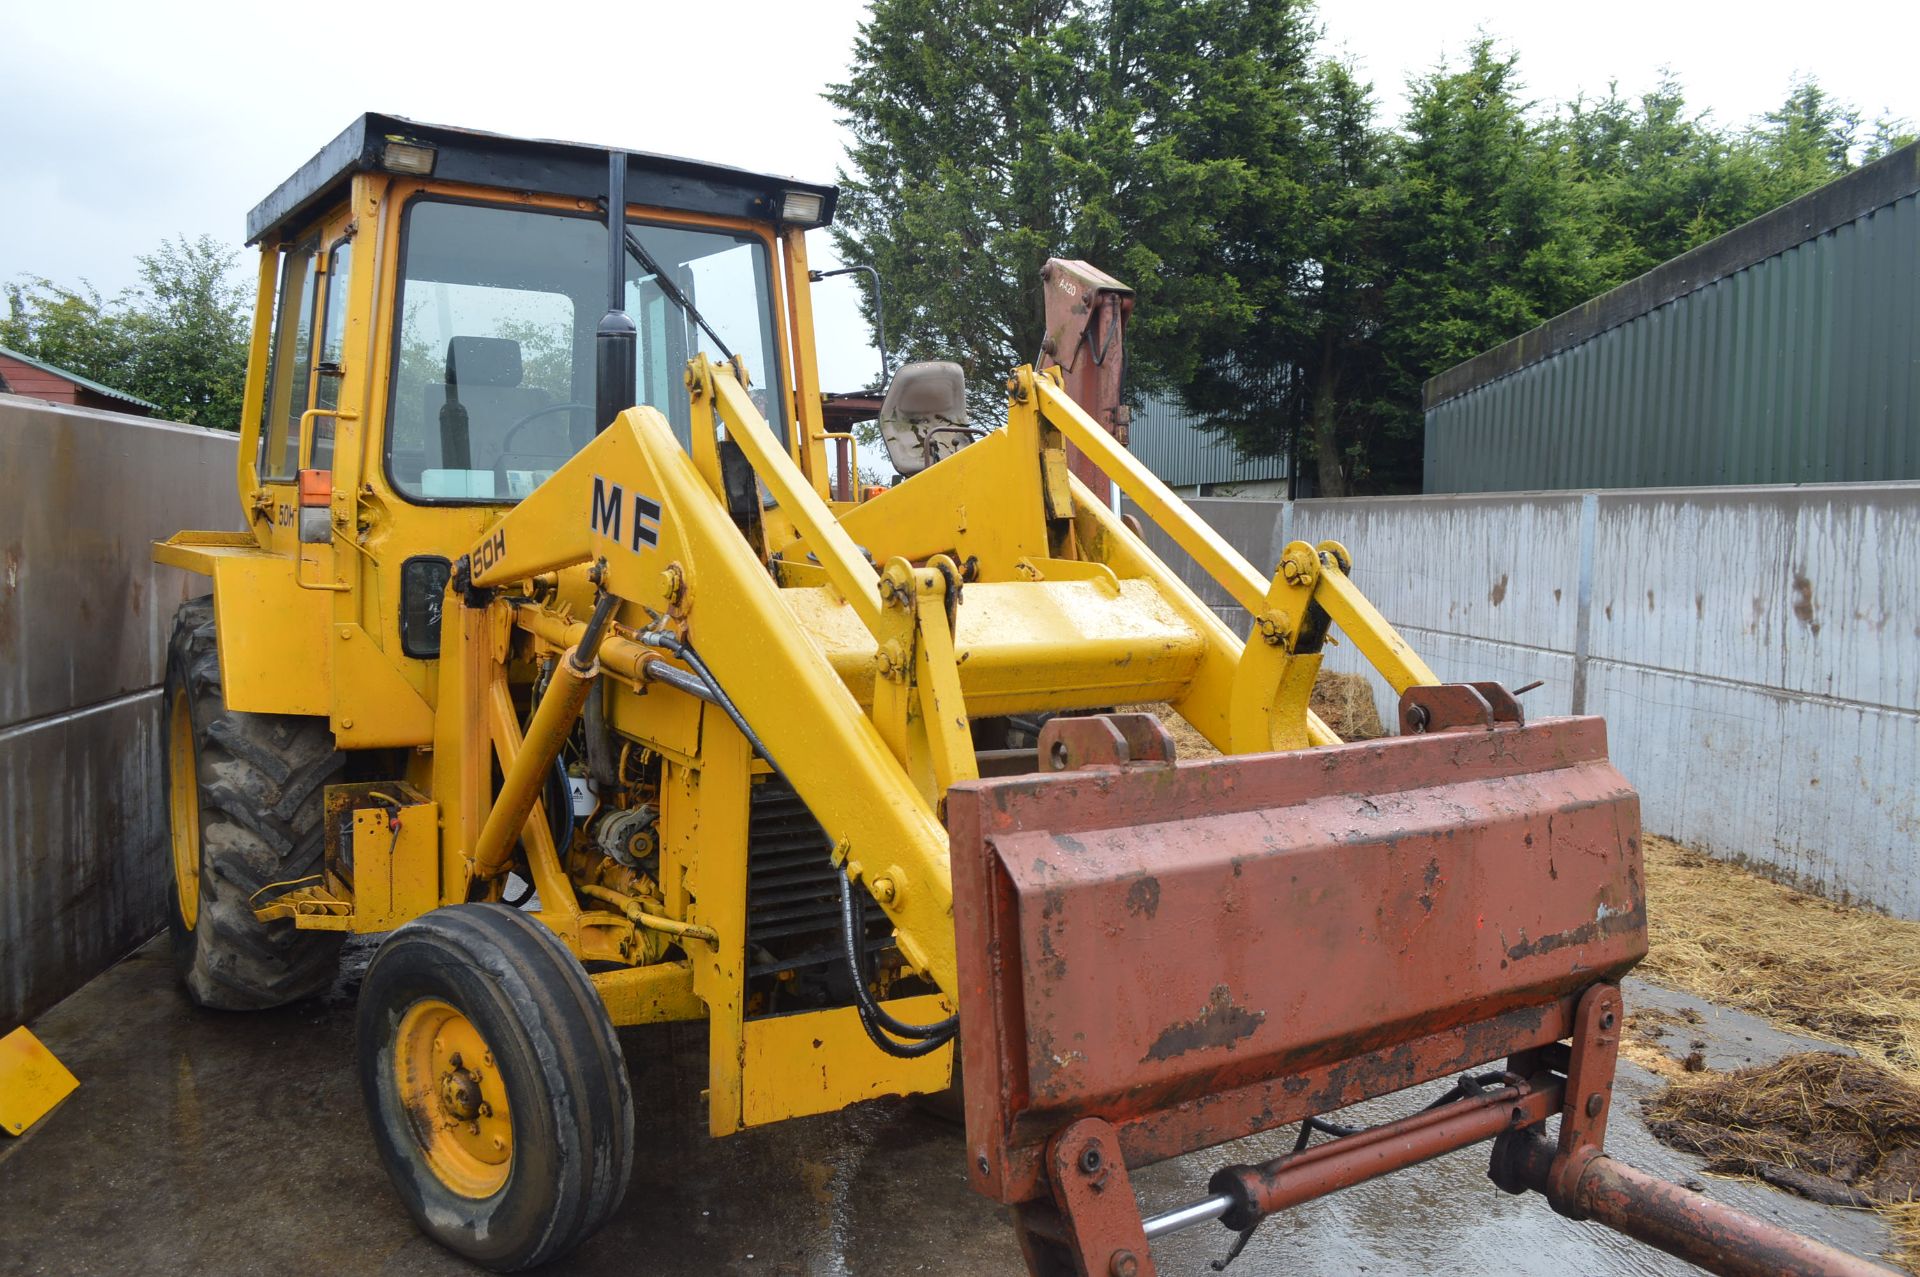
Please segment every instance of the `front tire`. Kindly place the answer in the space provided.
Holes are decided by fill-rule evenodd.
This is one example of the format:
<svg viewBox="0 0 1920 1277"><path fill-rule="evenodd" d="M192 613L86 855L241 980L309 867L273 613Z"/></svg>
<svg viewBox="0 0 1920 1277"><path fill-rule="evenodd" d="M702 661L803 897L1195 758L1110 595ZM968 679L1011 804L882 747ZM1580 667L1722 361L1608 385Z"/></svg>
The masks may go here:
<svg viewBox="0 0 1920 1277"><path fill-rule="evenodd" d="M493 903L438 908L395 931L379 948L361 988L356 1028L360 1082L376 1145L396 1189L421 1231L449 1249L496 1272L534 1268L571 1250L599 1229L625 1196L633 1159L633 1110L629 1080L612 1023L583 968L550 930L517 910Z"/></svg>
<svg viewBox="0 0 1920 1277"><path fill-rule="evenodd" d="M256 1011L324 992L335 977L342 938L338 933L298 930L291 921L259 922L252 910L265 891L320 882L324 852L323 803L325 786L339 779L345 765L324 718L233 712L224 704L211 596L183 602L174 619L164 688L165 768L169 810L170 893L169 930L177 970L191 998L202 1007Z"/></svg>

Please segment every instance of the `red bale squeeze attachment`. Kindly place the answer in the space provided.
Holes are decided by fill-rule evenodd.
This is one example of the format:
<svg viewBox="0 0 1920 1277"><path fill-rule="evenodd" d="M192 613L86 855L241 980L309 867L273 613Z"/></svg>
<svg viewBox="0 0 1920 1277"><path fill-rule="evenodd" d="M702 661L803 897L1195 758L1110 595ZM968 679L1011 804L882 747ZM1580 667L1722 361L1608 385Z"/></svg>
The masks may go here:
<svg viewBox="0 0 1920 1277"><path fill-rule="evenodd" d="M1603 721L1570 717L1524 725L1495 710L1456 721L1439 688L1410 692L1437 731L1319 749L1178 763L1159 724L1135 714L1052 720L1040 741L1044 773L962 783L949 791L970 1181L979 1192L1011 1206L1032 1273L1151 1277L1150 1238L1215 1218L1246 1235L1267 1214L1496 1136L1527 1154L1515 1165L1554 1167L1555 1197L1620 1228L1618 1202L1634 1198L1601 1158L1622 1010L1616 982L1647 953L1638 796L1608 761ZM1306 1123L1293 1152L1261 1166L1222 1168L1203 1202L1142 1221L1128 1169L1297 1122ZM1451 1075L1461 1079L1438 1103L1398 1121L1358 1132L1319 1119L1356 1103ZM1665 1236L1713 1226L1724 1239L1730 1210L1665 1210ZM1809 1242L1823 1272L1877 1271ZM1529 1145L1553 1115L1561 1116L1559 1147ZM1694 1258L1652 1227L1622 1230ZM1314 1129L1337 1137L1309 1147Z"/></svg>

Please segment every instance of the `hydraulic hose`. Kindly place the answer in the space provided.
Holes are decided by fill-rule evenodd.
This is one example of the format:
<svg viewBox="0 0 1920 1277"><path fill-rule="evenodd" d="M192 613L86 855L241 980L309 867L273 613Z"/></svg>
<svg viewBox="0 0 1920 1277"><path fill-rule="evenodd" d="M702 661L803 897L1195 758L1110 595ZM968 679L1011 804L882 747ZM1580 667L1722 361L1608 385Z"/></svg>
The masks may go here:
<svg viewBox="0 0 1920 1277"><path fill-rule="evenodd" d="M838 876L841 903L843 947L863 1025L876 1045L888 1054L903 1058L912 1058L929 1054L952 1041L958 1030L957 1015L926 1025L915 1025L898 1020L880 1007L867 988L867 976L861 956L862 940L859 908L849 879L843 874ZM915 1040L910 1044L892 1040L887 1035Z"/></svg>

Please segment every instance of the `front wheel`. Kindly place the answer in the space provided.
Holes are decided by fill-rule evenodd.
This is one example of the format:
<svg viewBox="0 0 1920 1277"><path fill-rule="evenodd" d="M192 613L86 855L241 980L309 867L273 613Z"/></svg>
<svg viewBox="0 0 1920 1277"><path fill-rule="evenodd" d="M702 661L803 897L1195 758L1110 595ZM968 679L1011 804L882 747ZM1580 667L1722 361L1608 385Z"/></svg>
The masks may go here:
<svg viewBox="0 0 1920 1277"><path fill-rule="evenodd" d="M397 1191L421 1230L446 1247L494 1271L515 1271L542 1264L571 1250L599 1229L625 1196L633 1157L633 1111L629 1081L611 1020L582 967L551 931L521 912L494 903L442 907L396 930L378 950L362 986L356 1027L360 1081L377 1147Z"/></svg>

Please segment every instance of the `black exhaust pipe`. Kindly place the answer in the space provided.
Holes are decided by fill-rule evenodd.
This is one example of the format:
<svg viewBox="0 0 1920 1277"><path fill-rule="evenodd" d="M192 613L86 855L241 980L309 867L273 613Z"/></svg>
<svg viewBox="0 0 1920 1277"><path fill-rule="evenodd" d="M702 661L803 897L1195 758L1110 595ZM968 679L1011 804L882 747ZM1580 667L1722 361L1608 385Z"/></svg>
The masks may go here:
<svg viewBox="0 0 1920 1277"><path fill-rule="evenodd" d="M600 322L595 338L596 364L596 433L607 428L620 413L636 404L637 383L637 328L624 309L626 246L625 242L626 174L627 154L623 151L609 152L609 180L607 204L608 248L608 310Z"/></svg>

